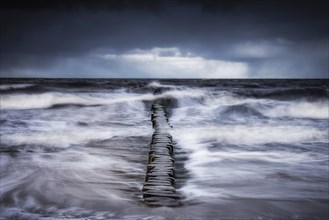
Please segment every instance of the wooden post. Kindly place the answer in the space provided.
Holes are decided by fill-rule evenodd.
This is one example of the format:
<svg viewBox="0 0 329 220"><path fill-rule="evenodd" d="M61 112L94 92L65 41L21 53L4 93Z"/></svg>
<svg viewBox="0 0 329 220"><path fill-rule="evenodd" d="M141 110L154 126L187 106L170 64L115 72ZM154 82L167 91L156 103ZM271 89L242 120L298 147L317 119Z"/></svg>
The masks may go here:
<svg viewBox="0 0 329 220"><path fill-rule="evenodd" d="M165 107L160 104L152 104L152 116L151 118L154 131L151 142L146 175L144 185L142 190L145 203L150 206L179 206L179 197L176 192L175 185L175 176L173 152L174 152L173 146L172 137L170 133L171 126L169 125Z"/></svg>

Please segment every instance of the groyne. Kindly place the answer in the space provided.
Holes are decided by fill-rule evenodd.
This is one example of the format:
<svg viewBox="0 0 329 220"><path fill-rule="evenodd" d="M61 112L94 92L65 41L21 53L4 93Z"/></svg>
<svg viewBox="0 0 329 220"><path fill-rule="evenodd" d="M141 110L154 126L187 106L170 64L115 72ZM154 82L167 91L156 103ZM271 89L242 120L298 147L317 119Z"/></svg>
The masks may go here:
<svg viewBox="0 0 329 220"><path fill-rule="evenodd" d="M175 177L174 154L174 147L172 137L170 134L171 127L168 121L165 105L156 103L152 105L152 114L151 118L154 131L150 145L147 168L144 185L142 190L145 203L150 206L177 206L180 204L179 200L179 196L176 192L175 185Z"/></svg>

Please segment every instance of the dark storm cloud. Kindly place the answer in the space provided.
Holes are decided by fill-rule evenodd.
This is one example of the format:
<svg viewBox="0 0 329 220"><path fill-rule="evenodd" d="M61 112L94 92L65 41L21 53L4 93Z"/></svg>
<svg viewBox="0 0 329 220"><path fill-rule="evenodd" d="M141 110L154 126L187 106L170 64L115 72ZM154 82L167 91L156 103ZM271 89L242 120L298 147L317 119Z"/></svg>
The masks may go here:
<svg viewBox="0 0 329 220"><path fill-rule="evenodd" d="M45 70L56 67L65 73L64 63L73 62L90 62L88 68L92 69L92 63L108 68L109 66L90 57L91 54L122 54L135 49L150 49L156 47L177 47L183 52L189 52L208 59L247 62L253 72L250 76L262 77L267 71L266 77L275 76L275 66L287 67L284 71L293 76L290 72L299 62L300 72L307 76L307 72L317 77L326 77L328 73L327 59L328 55L328 1L322 1L222 1L215 0L198 1L194 0L166 1L146 1L127 0L123 1L26 1L22 3L18 1L1 1L1 74L19 74L19 70Z"/></svg>

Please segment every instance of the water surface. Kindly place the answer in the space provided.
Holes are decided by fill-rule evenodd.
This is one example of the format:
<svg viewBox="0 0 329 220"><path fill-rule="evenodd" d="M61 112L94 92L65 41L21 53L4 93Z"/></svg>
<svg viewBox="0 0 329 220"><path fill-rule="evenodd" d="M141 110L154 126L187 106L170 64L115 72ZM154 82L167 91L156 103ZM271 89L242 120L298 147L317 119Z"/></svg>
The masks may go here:
<svg viewBox="0 0 329 220"><path fill-rule="evenodd" d="M328 159L329 119L328 80L170 80L88 79L3 79L0 86L1 94L0 136L1 182L1 217L5 219L287 219L328 219ZM151 103L160 98L167 106L170 124L174 127L171 132L175 145L176 187L182 198L182 206L175 208L151 208L144 205L141 191L144 181L149 145L153 131L150 119Z"/></svg>

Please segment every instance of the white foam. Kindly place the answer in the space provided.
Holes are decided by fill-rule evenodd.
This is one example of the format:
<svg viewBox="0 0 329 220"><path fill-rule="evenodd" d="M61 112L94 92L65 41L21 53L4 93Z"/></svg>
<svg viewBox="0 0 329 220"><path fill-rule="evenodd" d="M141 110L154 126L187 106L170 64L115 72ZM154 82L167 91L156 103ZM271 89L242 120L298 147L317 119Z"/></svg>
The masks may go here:
<svg viewBox="0 0 329 220"><path fill-rule="evenodd" d="M198 120L203 121L211 119L215 120L219 118L218 114L221 110L225 110L225 108L230 106L248 104L252 106L259 106L263 103L267 104L267 102L263 100L255 99L245 99L237 96L229 92L225 91L220 91L215 95L206 90L194 89L190 89L185 92L189 94L191 98L187 99L179 99L178 108L174 109L173 120L186 118L193 116L193 120Z"/></svg>
<svg viewBox="0 0 329 220"><path fill-rule="evenodd" d="M157 88L177 88L176 86L170 85L162 84L156 81L154 81L152 82L147 85L148 87Z"/></svg>
<svg viewBox="0 0 329 220"><path fill-rule="evenodd" d="M276 105L271 108L264 111L265 116L276 117L286 117L301 118L322 119L328 119L329 117L329 103L328 101L316 102L298 101L300 102L277 102Z"/></svg>
<svg viewBox="0 0 329 220"><path fill-rule="evenodd" d="M79 144L84 144L91 140L98 139L105 139L113 137L112 131L104 131L100 132L100 131L93 132L88 130L81 129L74 132L66 130L62 131L57 131L55 130L47 132L41 131L37 132L21 133L17 133L14 135L7 135L1 137L3 142L12 145L36 145L53 146L63 148L69 147L70 145Z"/></svg>
<svg viewBox="0 0 329 220"><path fill-rule="evenodd" d="M156 96L157 97L161 98L162 97L172 97L177 99L188 98L200 98L205 96L205 93L201 90L189 89L186 89L182 90L173 90L167 91L161 94Z"/></svg>
<svg viewBox="0 0 329 220"><path fill-rule="evenodd" d="M35 85L36 84L2 84L4 85L0 85L0 90L16 89L21 89L31 87Z"/></svg>
<svg viewBox="0 0 329 220"><path fill-rule="evenodd" d="M60 123L56 126L52 127L51 123L48 123L48 129L43 127L47 127L47 124L45 124L41 127L35 126L40 130L36 130L24 132L17 132L13 135L8 134L1 136L1 142L8 145L24 145L51 146L61 148L66 148L70 146L75 144L82 145L94 140L104 140L112 138L114 136L139 136L147 134L151 131L146 127L142 127L138 126L134 127L133 126L120 129L105 127L96 126L88 127L78 127L66 126L62 123Z"/></svg>
<svg viewBox="0 0 329 220"><path fill-rule="evenodd" d="M328 130L321 128L326 125L315 126L309 121L304 119L328 119L329 106L327 101L281 101L266 99L243 98L226 91L213 93L201 90L202 101L191 99L179 99L179 106L174 110L170 120L174 128L172 134L178 146L188 152L188 159L185 165L191 177L180 190L188 199L201 198L227 199L235 196L253 198L286 198L290 194L298 197L299 189L282 190L273 192L266 187L277 187L281 184L272 185L267 182L268 176L275 176L279 169L287 168L286 172L293 176L317 175L308 171L304 174L296 174L296 167L306 162L310 164L308 168L318 170L315 172L321 172L322 167L316 164L320 161L327 161L326 155L318 154L310 151L296 153L295 149L290 149L299 144L312 143L328 143L329 137ZM233 121L220 121L219 118L225 116L226 107L244 105L258 111L266 117L250 118L247 113L245 118L243 114L232 117ZM262 194L258 195L255 191L254 185L260 185ZM213 145L218 147L217 151L209 151ZM284 121L279 117L288 117L290 121ZM321 195L314 193L316 197ZM224 146L221 151L220 146ZM231 150L228 146L232 146Z"/></svg>
<svg viewBox="0 0 329 220"><path fill-rule="evenodd" d="M178 108L174 110L172 121L177 119L188 120L189 117L193 116L193 120L198 120L203 121L209 119L217 120L221 112L230 106L247 105L260 113L264 116L270 118L287 117L291 118L324 119L329 119L329 104L328 100L316 101L298 100L300 101L280 101L268 99L263 99L243 98L235 95L229 92L224 91L214 95L206 91L195 89L191 89L190 91L186 90L185 92L190 94L189 99L182 97L179 99ZM235 120L244 119L248 119L248 114L245 117L236 115ZM202 102L199 100L195 100L192 98L202 98Z"/></svg>
<svg viewBox="0 0 329 220"><path fill-rule="evenodd" d="M119 201L130 200L128 196L123 196L115 187L120 185L123 189L132 188L130 181L125 181L125 176L118 175L115 171L119 171L123 174L136 175L140 175L144 174L144 167L139 164L132 164L123 158L113 155L107 150L95 148L90 149L86 148L80 148L76 149L72 148L65 151L54 154L32 154L27 156L19 155L20 160L13 160L10 165L1 168L10 170L3 177L1 183L2 189L1 193L2 195L11 191L15 192L10 194L11 198L15 200L14 203L17 206L29 207L33 208L38 207L44 207L42 201L48 201L59 204L61 206L73 206L77 207L85 205L91 201L98 202L104 202L109 204L114 201L120 203Z"/></svg>
<svg viewBox="0 0 329 220"><path fill-rule="evenodd" d="M256 195L254 185L259 185L266 181L267 176L277 172L283 167L289 167L286 172L295 172L292 170L297 164L314 163L327 160L326 155L320 156L315 156L310 152L299 153L289 150L280 150L275 148L262 151L250 150L251 146L269 143L276 143L276 146L290 144L296 144L302 142L328 141L328 133L317 129L301 126L271 126L232 125L228 126L217 126L181 128L174 129L172 132L178 146L188 152L189 159L185 164L185 168L189 170L190 178L187 183L179 190L190 199L201 198L207 199L212 198L221 199L230 198L233 196L245 196L251 198L266 197L282 197L287 196L280 191L277 193L262 189L262 195ZM231 144L241 146L238 148L234 147L216 151L211 151L208 149L214 141L223 144ZM250 191L244 190L250 186Z"/></svg>
<svg viewBox="0 0 329 220"><path fill-rule="evenodd" d="M214 140L218 141L222 143L243 144L255 144L278 143L292 143L312 141L324 141L328 140L329 135L327 131L317 129L309 126L269 125L264 124L254 125L247 124L237 125L236 124L232 125L212 126L198 127L194 126L189 128L180 128L174 130L175 134L173 134L186 142L192 138L198 138L199 142L205 141Z"/></svg>
<svg viewBox="0 0 329 220"><path fill-rule="evenodd" d="M54 105L63 105L67 104L84 105L103 105L119 103L127 102L131 102L143 100L149 100L153 98L153 96L148 94L143 95L131 94L106 94L102 93L98 94L80 94L60 93L50 92L52 93L34 94L30 94L2 95L0 103L2 109L25 109L44 108L48 108Z"/></svg>
<svg viewBox="0 0 329 220"><path fill-rule="evenodd" d="M173 91L168 91L158 95L148 94L138 94L128 93L121 91L120 92L107 94L103 93L91 93L87 94L83 93L63 93L53 92L38 94L23 94L5 95L1 95L0 105L1 103L1 109L29 109L48 108L57 105L73 104L74 105L108 105L120 103L129 103L146 101L150 101L159 98L166 98L170 97L179 98L177 99L186 97L193 98L204 96L204 93L199 91L189 90L175 90Z"/></svg>

